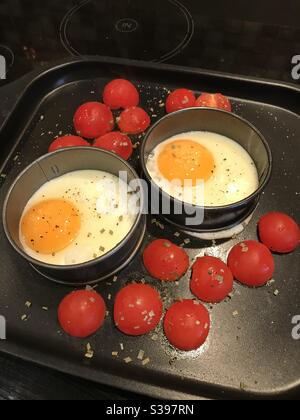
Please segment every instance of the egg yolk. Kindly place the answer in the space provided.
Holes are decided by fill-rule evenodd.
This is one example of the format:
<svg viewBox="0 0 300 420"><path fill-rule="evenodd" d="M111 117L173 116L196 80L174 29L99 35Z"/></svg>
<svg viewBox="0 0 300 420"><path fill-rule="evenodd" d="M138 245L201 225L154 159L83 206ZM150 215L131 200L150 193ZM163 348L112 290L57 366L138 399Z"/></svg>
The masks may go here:
<svg viewBox="0 0 300 420"><path fill-rule="evenodd" d="M45 200L35 205L28 210L23 217L21 223L21 232L28 246L37 253L46 254L52 254L63 250L75 240L79 232L81 224L79 212L72 203L64 200Z"/></svg>
<svg viewBox="0 0 300 420"><path fill-rule="evenodd" d="M191 140L180 139L166 145L158 157L158 168L163 176L170 181L180 180L183 187L186 180L192 181L192 185L196 186L198 181L202 181L206 182L213 175L215 166L214 158L210 151L200 144Z"/></svg>

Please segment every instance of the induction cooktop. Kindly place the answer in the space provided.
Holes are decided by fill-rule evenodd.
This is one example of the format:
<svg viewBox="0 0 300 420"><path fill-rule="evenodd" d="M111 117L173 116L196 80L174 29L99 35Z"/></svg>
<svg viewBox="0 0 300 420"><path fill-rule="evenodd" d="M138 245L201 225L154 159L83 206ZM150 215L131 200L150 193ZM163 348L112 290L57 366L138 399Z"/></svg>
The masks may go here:
<svg viewBox="0 0 300 420"><path fill-rule="evenodd" d="M213 70L287 81L291 82L292 57L296 54L300 54L300 23L298 19L300 12L299 0L276 1L272 0L254 0L250 2L242 0L211 0L207 2L196 0L82 0L78 1L70 0L2 0L0 7L0 55L5 57L7 64L7 81L1 81L1 85L16 79L33 69L70 56L93 55L128 58L158 62L164 62Z"/></svg>

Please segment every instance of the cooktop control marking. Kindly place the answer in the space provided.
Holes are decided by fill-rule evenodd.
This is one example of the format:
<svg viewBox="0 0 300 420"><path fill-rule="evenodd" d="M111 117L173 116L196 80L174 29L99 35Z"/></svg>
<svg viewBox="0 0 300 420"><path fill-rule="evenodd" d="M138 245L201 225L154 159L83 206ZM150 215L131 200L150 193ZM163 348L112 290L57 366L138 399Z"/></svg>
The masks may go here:
<svg viewBox="0 0 300 420"><path fill-rule="evenodd" d="M134 32L138 29L139 25L139 23L134 19L130 18L126 18L124 19L120 19L120 20L116 22L115 27L118 32L125 33L129 33Z"/></svg>

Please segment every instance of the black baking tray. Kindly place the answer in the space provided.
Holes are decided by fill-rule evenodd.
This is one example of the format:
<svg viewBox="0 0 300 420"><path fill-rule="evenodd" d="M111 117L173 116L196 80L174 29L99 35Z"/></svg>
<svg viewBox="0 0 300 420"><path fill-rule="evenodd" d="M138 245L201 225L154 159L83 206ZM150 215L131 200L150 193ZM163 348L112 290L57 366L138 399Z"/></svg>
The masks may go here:
<svg viewBox="0 0 300 420"><path fill-rule="evenodd" d="M56 314L58 303L70 289L49 282L37 274L8 244L1 224L0 229L0 289L0 314L7 319L7 341L0 341L0 351L70 374L153 397L178 399L219 398L292 398L300 394L300 342L292 339L292 318L300 313L300 277L299 250L288 256L275 256L277 265L275 283L262 289L248 289L236 283L233 298L211 308L212 328L208 342L198 352L180 353L171 348L164 339L161 326L157 330L158 341L153 341L151 335L138 338L126 337L116 330L109 315L102 330L89 340L76 340L68 337L59 330ZM19 85L7 85L0 93L0 98L19 97L17 103L2 127L0 134L1 155L0 202L1 208L9 187L18 174L35 159L45 153L54 136L72 131L72 116L77 106L85 100L100 100L103 87L110 79L123 76L138 84L142 94L142 104L153 117L153 122L164 115L164 109L157 105L160 99L165 99L168 90L183 86L198 91L221 91L232 98L234 111L254 124L268 140L274 156L274 167L272 179L250 224L238 238L217 243L200 241L183 232L178 239L175 235L176 230L166 224L157 225L150 216L144 246L153 238L166 237L179 244L183 244L192 258L207 252L224 257L232 245L241 240L257 238L256 222L259 216L271 210L280 210L288 213L300 223L300 174L298 160L300 153L300 89L296 86L165 65L104 58L74 59L30 76L30 82L20 96ZM147 276L139 255L118 277L118 282L109 281L99 284L98 289L107 302L108 310L112 312L114 296L121 286L129 282L145 280L159 289L167 307L174 298L191 297L189 290L189 273L178 284L162 284ZM136 357L141 348L152 361L144 368ZM88 341L96 352L94 358L88 361L84 356ZM138 168L138 148L131 163ZM126 365L122 359L129 355L134 363ZM119 351L119 359L112 358L112 351ZM25 301L33 302L30 309L25 307ZM26 322L20 320L25 313L29 316Z"/></svg>

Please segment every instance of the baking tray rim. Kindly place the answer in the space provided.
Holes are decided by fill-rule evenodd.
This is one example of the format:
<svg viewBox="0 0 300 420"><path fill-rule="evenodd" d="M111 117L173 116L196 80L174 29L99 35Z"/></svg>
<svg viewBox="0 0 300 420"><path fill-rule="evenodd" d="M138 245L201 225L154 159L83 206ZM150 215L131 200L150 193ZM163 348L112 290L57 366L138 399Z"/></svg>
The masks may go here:
<svg viewBox="0 0 300 420"><path fill-rule="evenodd" d="M107 56L97 56L85 55L87 56L73 57L66 59L54 61L50 64L46 66L40 66L36 69L31 71L24 76L23 77L26 81L21 93L10 112L4 120L0 129L0 133L10 117L15 111L23 97L33 86L39 79L43 78L49 74L59 70L67 66L71 65L96 62L94 63L116 65L133 67L145 69L168 71L190 74L200 75L233 81L252 83L256 85L262 85L277 88L281 88L289 90L295 93L300 93L300 85L293 83L283 82L275 80L243 75L204 69L199 67L190 67L170 64L149 62L129 59L109 57ZM0 88L0 94L2 89L8 89L14 85L18 80L16 80ZM292 111L288 110L288 111L298 115Z"/></svg>
<svg viewBox="0 0 300 420"><path fill-rule="evenodd" d="M292 384L285 386L279 387L271 391L267 390L257 391L245 388L238 391L235 387L228 386L225 391L223 386L216 384L202 382L207 387L216 392L204 392L203 395L191 394L181 391L151 383L144 382L141 380L135 380L103 371L95 371L91 365L88 367L83 365L79 366L65 360L64 366L58 368L51 355L47 355L48 361L46 362L28 355L20 355L17 345L11 344L6 348L0 350L0 352L35 365L89 381L99 385L105 385L125 391L136 393L141 396L146 396L152 399L155 398L162 400L168 399L177 400L229 399L234 395L233 399L245 399L249 400L258 399L282 399L289 398L292 391L294 395L300 391L300 379ZM35 351L35 355L44 354L44 352L39 351ZM73 367L80 368L80 372L74 372ZM169 372L167 376L172 377L172 372ZM193 381L196 379L190 378L189 380ZM28 352L32 350L27 347Z"/></svg>

